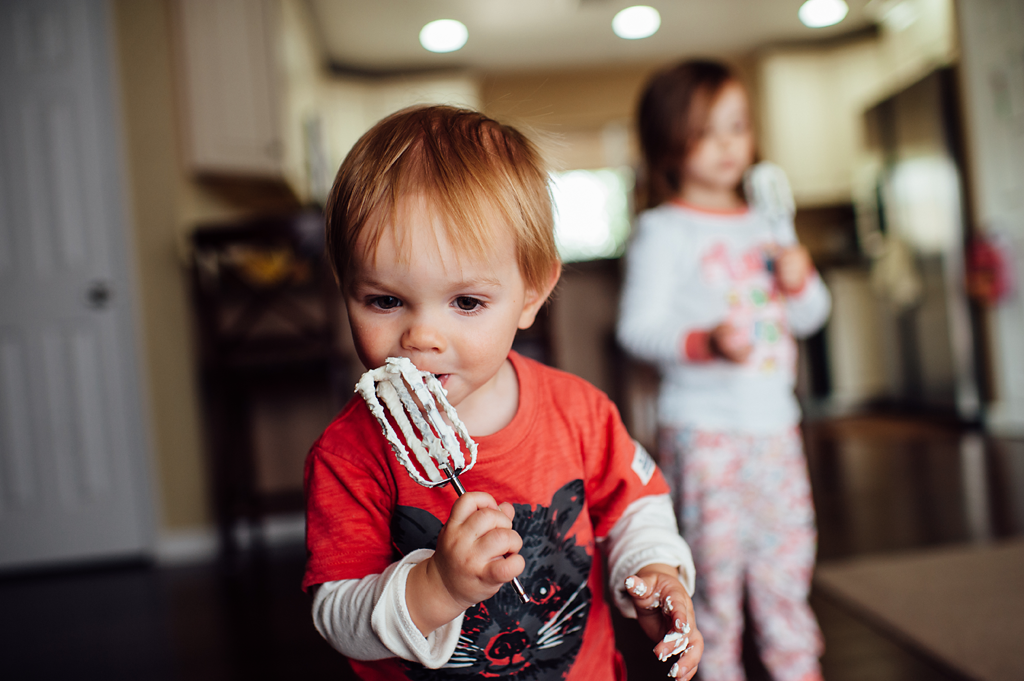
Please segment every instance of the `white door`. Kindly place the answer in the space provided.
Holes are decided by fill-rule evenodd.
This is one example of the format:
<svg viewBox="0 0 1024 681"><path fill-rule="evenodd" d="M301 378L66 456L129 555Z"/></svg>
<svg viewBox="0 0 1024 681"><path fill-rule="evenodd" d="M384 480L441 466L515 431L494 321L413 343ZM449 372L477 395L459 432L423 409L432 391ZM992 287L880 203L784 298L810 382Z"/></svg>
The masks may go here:
<svg viewBox="0 0 1024 681"><path fill-rule="evenodd" d="M115 104L111 11L105 0L0 0L0 568L136 555L149 551L152 544L152 506L147 481L147 442L139 379L122 190L119 111Z"/></svg>

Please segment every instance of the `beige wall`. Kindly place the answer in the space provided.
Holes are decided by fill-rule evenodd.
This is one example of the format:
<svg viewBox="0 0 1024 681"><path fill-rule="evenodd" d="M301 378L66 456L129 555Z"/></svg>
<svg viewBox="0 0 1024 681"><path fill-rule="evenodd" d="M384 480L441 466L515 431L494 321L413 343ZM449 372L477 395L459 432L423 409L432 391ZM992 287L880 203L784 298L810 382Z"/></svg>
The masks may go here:
<svg viewBox="0 0 1024 681"><path fill-rule="evenodd" d="M482 80L481 106L485 113L521 129L537 142L554 169L593 168L634 164L636 157L636 148L631 129L635 102L644 83L654 69L654 65L611 69L537 72L485 76Z"/></svg>
<svg viewBox="0 0 1024 681"><path fill-rule="evenodd" d="M186 273L178 254L179 222L186 193L177 160L176 122L168 32L168 13L163 0L118 0L114 4L124 118L130 207L136 253L144 365L148 389L159 501L158 514L162 528L178 528L207 523L209 518L191 346Z"/></svg>
<svg viewBox="0 0 1024 681"><path fill-rule="evenodd" d="M209 524L211 519L206 466L203 451L189 303L188 273L184 265L182 245L184 226L202 220L226 219L240 212L188 178L180 166L178 152L178 127L173 79L168 7L165 0L116 0L113 4L124 128L129 222L133 230L142 350L144 382L149 392L151 435L153 447L156 502L161 534Z"/></svg>
<svg viewBox="0 0 1024 681"><path fill-rule="evenodd" d="M544 130L557 130L561 128L576 128L599 127L610 121L631 119L639 93L645 81L660 63L604 69L535 71L522 73L507 73L487 75L482 78L481 106L485 112L515 124L525 124Z"/></svg>
<svg viewBox="0 0 1024 681"><path fill-rule="evenodd" d="M646 82L658 70L674 62L669 60L607 68L551 70L485 74L481 78L481 110L503 122L519 127L537 141L556 170L564 170L636 165L639 157L634 131L636 106ZM728 58L744 81L752 70L749 61L741 58Z"/></svg>

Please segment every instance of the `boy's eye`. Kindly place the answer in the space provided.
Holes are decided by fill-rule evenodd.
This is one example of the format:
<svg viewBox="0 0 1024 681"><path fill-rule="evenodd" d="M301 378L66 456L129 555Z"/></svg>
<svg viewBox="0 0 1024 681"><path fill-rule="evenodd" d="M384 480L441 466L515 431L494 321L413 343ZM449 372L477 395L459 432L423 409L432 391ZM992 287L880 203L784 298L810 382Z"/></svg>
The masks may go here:
<svg viewBox="0 0 1024 681"><path fill-rule="evenodd" d="M461 296L456 298L455 302L458 308L462 311L473 311L482 306L482 302L478 299L467 296Z"/></svg>
<svg viewBox="0 0 1024 681"><path fill-rule="evenodd" d="M371 299L371 304L376 307L387 310L401 306L401 301L397 298L393 296L378 296Z"/></svg>

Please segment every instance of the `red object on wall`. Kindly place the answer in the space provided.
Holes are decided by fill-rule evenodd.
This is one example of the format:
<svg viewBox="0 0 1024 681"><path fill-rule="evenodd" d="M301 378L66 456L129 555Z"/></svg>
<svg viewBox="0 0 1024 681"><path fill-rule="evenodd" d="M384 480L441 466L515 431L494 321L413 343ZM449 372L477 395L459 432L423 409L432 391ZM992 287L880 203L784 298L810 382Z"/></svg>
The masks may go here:
<svg viewBox="0 0 1024 681"><path fill-rule="evenodd" d="M1004 245L997 240L984 237L974 238L968 248L966 262L966 284L968 295L982 304L991 305L999 302L1011 292L1012 284L1009 263L1009 256Z"/></svg>

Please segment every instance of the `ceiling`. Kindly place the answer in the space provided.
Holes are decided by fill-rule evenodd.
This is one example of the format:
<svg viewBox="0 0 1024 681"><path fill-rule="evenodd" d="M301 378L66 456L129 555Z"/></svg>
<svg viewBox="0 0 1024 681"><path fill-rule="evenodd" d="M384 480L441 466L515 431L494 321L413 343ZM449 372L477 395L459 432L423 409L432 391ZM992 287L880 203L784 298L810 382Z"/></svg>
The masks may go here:
<svg viewBox="0 0 1024 681"><path fill-rule="evenodd" d="M612 34L611 21L616 12L632 4L629 0L307 0L316 26L331 63L340 71L380 74L454 68L509 71L548 68L571 68L673 59L692 55L717 56L742 53L773 44L815 41L861 30L871 25L865 7L867 0L847 0L851 11L842 23L822 30L804 27L796 17L803 0L635 0L658 8L662 18L661 28L654 36L640 40L623 40ZM419 28L434 19L458 19L469 28L469 41L461 50L446 54L429 53L418 44Z"/></svg>

